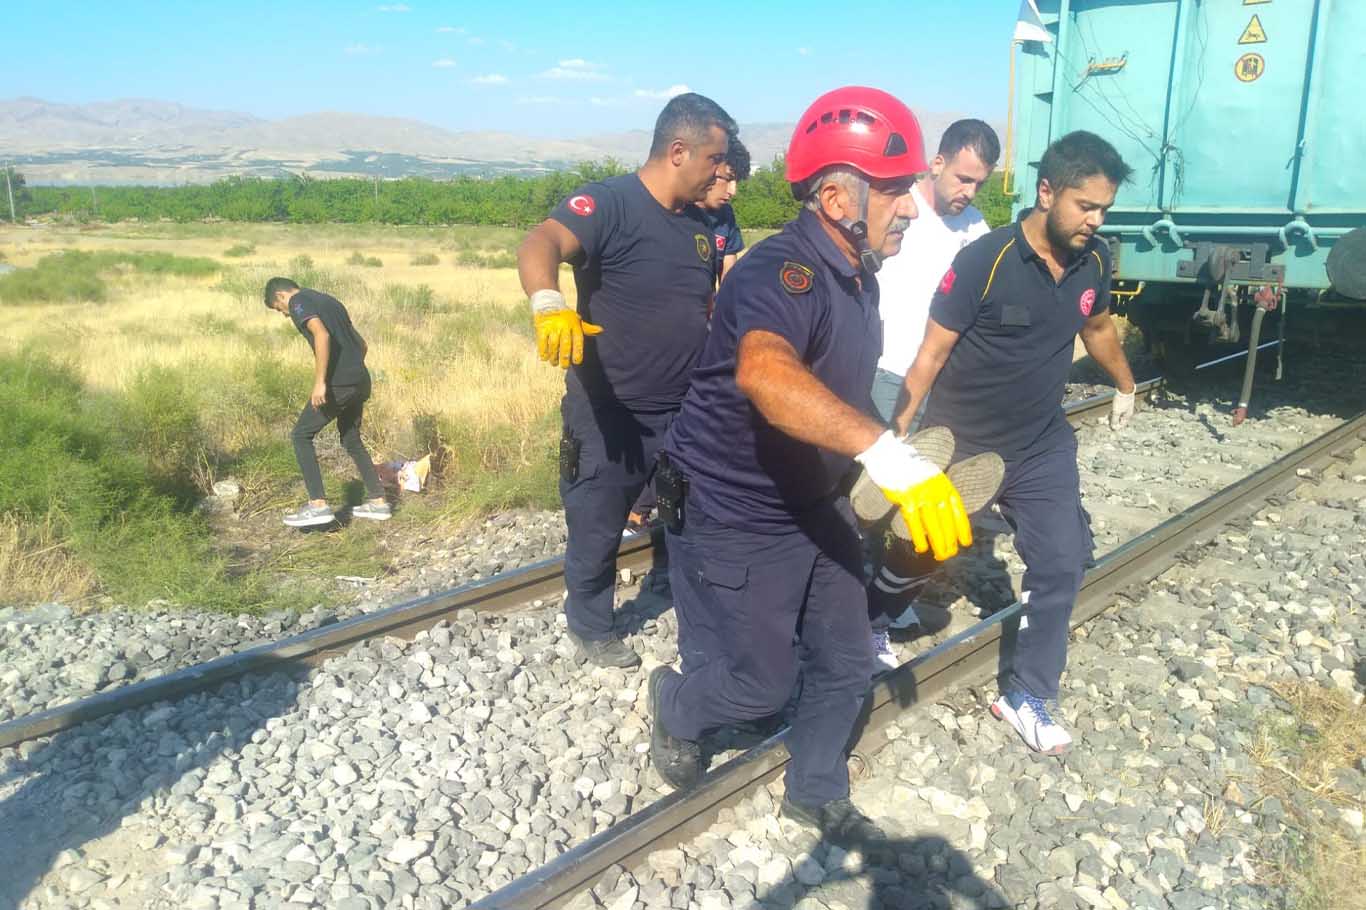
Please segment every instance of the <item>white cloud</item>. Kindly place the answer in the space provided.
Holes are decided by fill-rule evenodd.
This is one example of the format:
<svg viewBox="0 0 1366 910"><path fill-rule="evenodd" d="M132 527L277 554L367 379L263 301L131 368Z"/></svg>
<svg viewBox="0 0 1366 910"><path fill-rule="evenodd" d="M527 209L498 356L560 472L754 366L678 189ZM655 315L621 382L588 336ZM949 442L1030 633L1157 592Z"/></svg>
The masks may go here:
<svg viewBox="0 0 1366 910"><path fill-rule="evenodd" d="M436 28L436 33L442 33L465 34L466 30L464 27L457 27L446 25Z"/></svg>
<svg viewBox="0 0 1366 910"><path fill-rule="evenodd" d="M621 99L594 96L589 99L592 105L602 107L611 107L620 105L622 103Z"/></svg>
<svg viewBox="0 0 1366 910"><path fill-rule="evenodd" d="M437 68L451 68L457 66L457 61L451 58L441 58L433 61L432 67Z"/></svg>
<svg viewBox="0 0 1366 910"><path fill-rule="evenodd" d="M509 80L502 74L493 73L491 74L485 74L474 77L470 81L476 84L487 85L499 85L506 84Z"/></svg>
<svg viewBox="0 0 1366 910"><path fill-rule="evenodd" d="M378 6L377 9L379 12L390 13L403 13L410 12L411 8L407 5L403 3L396 3L394 4L383 4Z"/></svg>
<svg viewBox="0 0 1366 910"><path fill-rule="evenodd" d="M534 105L555 104L562 103L560 98L553 96L523 96L516 99L516 104Z"/></svg>
<svg viewBox="0 0 1366 910"><path fill-rule="evenodd" d="M797 50L798 54L802 56L807 56L810 52L808 48L804 47L799 47Z"/></svg>
<svg viewBox="0 0 1366 910"><path fill-rule="evenodd" d="M485 39L477 36L474 36L467 38L467 43L472 46L481 46L485 43Z"/></svg>
<svg viewBox="0 0 1366 910"><path fill-rule="evenodd" d="M355 56L365 56L377 54L382 50L379 46L373 46L362 43L347 46L344 50L344 54Z"/></svg>
<svg viewBox="0 0 1366 910"><path fill-rule="evenodd" d="M641 98L658 99L669 99L692 90L685 84L676 84L664 89L659 90L637 89L633 93L635 97Z"/></svg>
<svg viewBox="0 0 1366 910"><path fill-rule="evenodd" d="M604 68L602 64L593 63L580 58L573 58L559 61L558 65L543 72L541 76L545 78L563 80L603 81L609 77L600 71Z"/></svg>

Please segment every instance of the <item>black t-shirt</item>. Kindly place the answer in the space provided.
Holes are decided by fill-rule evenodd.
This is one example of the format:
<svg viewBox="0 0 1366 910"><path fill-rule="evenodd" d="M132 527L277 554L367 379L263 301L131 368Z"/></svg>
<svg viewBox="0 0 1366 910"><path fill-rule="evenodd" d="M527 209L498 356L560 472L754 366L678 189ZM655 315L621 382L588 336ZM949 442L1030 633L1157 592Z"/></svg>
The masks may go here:
<svg viewBox="0 0 1366 910"><path fill-rule="evenodd" d="M303 288L289 299L289 315L295 326L313 348L314 338L305 323L314 318L320 319L330 337L326 384L330 387L348 387L362 385L370 379L364 360L360 335L355 329L345 308L339 301L329 295L312 289Z"/></svg>
<svg viewBox="0 0 1366 910"><path fill-rule="evenodd" d="M956 437L958 451L964 454L993 450L1009 461L1058 444L1071 433L1060 405L1072 364L1075 338L1089 317L1105 312L1110 301L1110 257L1106 245L1095 239L1069 262L1060 280L1055 282L1047 266L1029 244L1018 222L992 231L960 250L932 299L929 318L960 335L931 391L923 424L948 426Z"/></svg>
<svg viewBox="0 0 1366 910"><path fill-rule="evenodd" d="M853 463L850 458L799 440L770 424L739 389L735 379L738 345L747 332L759 330L779 335L792 345L802 362L836 397L872 416L871 387L882 343L877 284L869 274L862 277L825 232L814 213L804 210L778 234L762 241L731 269L719 292L707 345L680 412L666 437L665 450L690 478L690 499L711 517L731 527L761 532L790 530L798 517L828 500Z"/></svg>
<svg viewBox="0 0 1366 910"><path fill-rule="evenodd" d="M743 249L745 244L731 204L725 204L713 212L702 208L703 218L711 228L713 235L713 244L716 251L715 264L715 273L719 281L724 258L729 255L736 255Z"/></svg>
<svg viewBox="0 0 1366 910"><path fill-rule="evenodd" d="M585 185L559 205L550 217L569 229L583 246L584 258L575 268L579 315L604 329L601 334L585 338L583 363L572 367L567 383L580 385L595 402L619 404L638 411L673 410L680 404L707 336L707 312L714 286L716 254L710 230L696 205L675 213L658 204L635 173Z"/></svg>

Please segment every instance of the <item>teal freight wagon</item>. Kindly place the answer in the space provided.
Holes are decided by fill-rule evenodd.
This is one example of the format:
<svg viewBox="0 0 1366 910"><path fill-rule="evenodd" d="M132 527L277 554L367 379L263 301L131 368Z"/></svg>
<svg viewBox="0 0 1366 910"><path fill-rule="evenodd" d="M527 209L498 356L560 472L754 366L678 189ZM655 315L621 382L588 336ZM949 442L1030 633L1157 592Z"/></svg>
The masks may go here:
<svg viewBox="0 0 1366 910"><path fill-rule="evenodd" d="M1354 304L1366 298L1366 123L1363 101L1366 67L1366 0L1037 0L1037 29L1021 28L1012 47L1011 127L1006 159L1008 191L1016 193L1016 212L1032 203L1039 159L1050 140L1081 128L1109 139L1134 169L1102 228L1113 252L1119 305L1153 337L1177 316L1187 342L1193 333L1226 344L1247 340L1248 362L1237 419L1244 417L1264 317L1271 313L1282 335L1296 308ZM1021 20L1033 18L1026 2Z"/></svg>

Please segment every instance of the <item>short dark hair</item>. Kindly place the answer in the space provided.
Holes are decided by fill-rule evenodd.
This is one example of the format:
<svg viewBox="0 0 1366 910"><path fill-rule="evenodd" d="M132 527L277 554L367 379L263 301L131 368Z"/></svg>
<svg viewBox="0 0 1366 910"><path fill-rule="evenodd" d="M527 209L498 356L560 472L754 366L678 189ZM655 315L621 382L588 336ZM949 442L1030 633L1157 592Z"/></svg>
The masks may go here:
<svg viewBox="0 0 1366 910"><path fill-rule="evenodd" d="M267 308L271 308L273 303L274 297L277 292L295 290L299 290L299 285L291 279L283 277L272 277L267 282L264 289L264 303Z"/></svg>
<svg viewBox="0 0 1366 910"><path fill-rule="evenodd" d="M735 180L741 181L747 180L751 173L751 156L746 146L739 140L738 136L731 135L725 163L732 169Z"/></svg>
<svg viewBox="0 0 1366 910"><path fill-rule="evenodd" d="M1078 130L1065 135L1048 146L1040 162L1038 178L1040 182L1046 180L1055 192L1080 186L1084 180L1101 173L1117 187L1127 181L1132 171L1112 145L1094 133Z"/></svg>
<svg viewBox="0 0 1366 910"><path fill-rule="evenodd" d="M976 119L964 119L953 122L945 131L938 146L938 154L949 161L963 149L970 148L984 164L993 168L999 159L1000 145L996 132L986 122Z"/></svg>
<svg viewBox="0 0 1366 910"><path fill-rule="evenodd" d="M737 130L736 122L717 103L702 95L690 92L678 95L668 101L656 121L649 157L653 159L664 155L672 141L677 138L683 138L692 143L704 142L712 126L719 127L733 138Z"/></svg>

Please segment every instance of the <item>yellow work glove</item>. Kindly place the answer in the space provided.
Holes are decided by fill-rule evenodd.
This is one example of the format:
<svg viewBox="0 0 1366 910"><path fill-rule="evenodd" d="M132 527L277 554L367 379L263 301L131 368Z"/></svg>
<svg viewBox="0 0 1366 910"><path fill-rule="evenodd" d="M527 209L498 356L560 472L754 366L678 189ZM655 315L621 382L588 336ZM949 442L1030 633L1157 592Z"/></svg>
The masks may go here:
<svg viewBox="0 0 1366 910"><path fill-rule="evenodd" d="M561 293L555 290L545 289L534 293L531 298L539 358L548 363L557 364L562 368L581 363L583 356L584 336L600 334L602 327L583 321L576 311L568 307Z"/></svg>
<svg viewBox="0 0 1366 910"><path fill-rule="evenodd" d="M920 554L931 550L935 559L942 561L955 556L961 548L972 544L971 526L961 498L947 476L935 464L919 454L914 447L887 431L855 459L865 468L869 477L900 510L910 532L914 549Z"/></svg>

